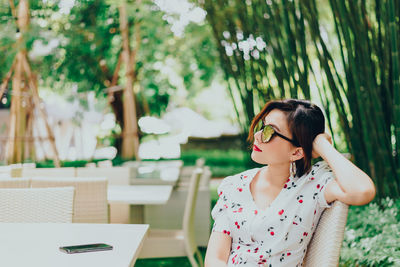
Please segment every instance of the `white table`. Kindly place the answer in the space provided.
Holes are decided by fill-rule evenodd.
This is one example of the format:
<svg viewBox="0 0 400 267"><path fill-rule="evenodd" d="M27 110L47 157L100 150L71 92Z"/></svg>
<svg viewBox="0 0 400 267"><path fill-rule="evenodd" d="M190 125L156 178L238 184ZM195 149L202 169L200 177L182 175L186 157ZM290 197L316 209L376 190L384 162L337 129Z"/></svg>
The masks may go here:
<svg viewBox="0 0 400 267"><path fill-rule="evenodd" d="M144 223L144 205L162 205L167 203L170 198L173 186L168 185L108 185L108 202L110 205L110 223Z"/></svg>
<svg viewBox="0 0 400 267"><path fill-rule="evenodd" d="M133 266L140 251L144 238L147 233L149 226L145 225L107 224L84 224L52 223L0 223L0 266L17 267L23 266L58 267L68 267L72 266L77 267L85 267L89 266L106 267L112 266L121 267ZM106 243L114 246L113 250L107 251L92 252L75 254L67 254L60 251L58 247L72 245L87 244L89 243Z"/></svg>
<svg viewBox="0 0 400 267"><path fill-rule="evenodd" d="M170 197L173 187L168 185L112 185L108 185L108 202L111 204L115 203L137 205L147 205L151 204L153 205L162 204L166 204Z"/></svg>

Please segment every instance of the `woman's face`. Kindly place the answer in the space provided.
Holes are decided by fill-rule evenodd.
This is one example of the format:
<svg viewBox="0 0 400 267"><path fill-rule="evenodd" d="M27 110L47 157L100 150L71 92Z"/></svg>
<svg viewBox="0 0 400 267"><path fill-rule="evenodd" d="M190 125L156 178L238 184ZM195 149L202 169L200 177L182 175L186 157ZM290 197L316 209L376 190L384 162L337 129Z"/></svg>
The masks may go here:
<svg viewBox="0 0 400 267"><path fill-rule="evenodd" d="M276 135L267 143L263 143L261 140L261 130L254 134L254 140L253 149L251 156L252 160L260 164L267 165L272 164L276 164L289 163L292 158L292 153L296 148L288 141ZM264 125L270 124L279 133L291 139L292 139L292 135L288 128L287 119L285 114L282 110L274 109L268 113L264 119ZM258 147L261 151L257 149Z"/></svg>

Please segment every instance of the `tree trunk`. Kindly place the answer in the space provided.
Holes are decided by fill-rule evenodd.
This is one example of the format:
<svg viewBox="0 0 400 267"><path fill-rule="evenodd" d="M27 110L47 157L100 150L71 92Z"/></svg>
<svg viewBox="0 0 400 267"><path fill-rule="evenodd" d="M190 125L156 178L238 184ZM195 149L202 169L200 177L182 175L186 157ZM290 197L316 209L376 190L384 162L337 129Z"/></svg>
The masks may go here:
<svg viewBox="0 0 400 267"><path fill-rule="evenodd" d="M22 90L23 92L22 83L22 70L23 68L21 59L23 56L22 52L18 52L16 56L16 63L13 77L12 82L12 91L10 119L9 130L9 139L7 145L7 154L6 158L8 163L22 162L23 155L22 154L23 141L22 138L25 133L25 119L26 117L25 110L22 106L23 97Z"/></svg>
<svg viewBox="0 0 400 267"><path fill-rule="evenodd" d="M48 124L44 109L41 105L38 93L36 82L28 62L26 48L24 44L23 36L27 31L29 24L29 7L28 0L20 0L17 13L11 0L10 3L14 17L17 15L17 24L20 34L18 41L18 46L21 47L18 52L12 67L0 89L0 93L2 94L13 72L12 83L12 91L9 134L6 152L6 158L8 163L16 163L23 162L25 158L25 154L26 146L29 146L32 139L32 123L34 112L29 112L33 116L28 116L27 109L31 108L29 104L34 103L34 107L38 108L40 117L44 120L51 147L53 154L54 163L56 167L60 167L57 150L55 144L54 137ZM32 151L29 147L27 151Z"/></svg>
<svg viewBox="0 0 400 267"><path fill-rule="evenodd" d="M133 65L131 61L131 52L129 38L129 33L128 22L126 12L126 7L124 2L119 8L120 29L122 37L123 43L122 59L125 64L126 73L125 74L125 85L123 99L123 118L124 122L122 136L123 137L122 144L122 158L134 158L139 159L138 154L139 140L138 135L137 120L136 111L135 96L133 91L134 73Z"/></svg>

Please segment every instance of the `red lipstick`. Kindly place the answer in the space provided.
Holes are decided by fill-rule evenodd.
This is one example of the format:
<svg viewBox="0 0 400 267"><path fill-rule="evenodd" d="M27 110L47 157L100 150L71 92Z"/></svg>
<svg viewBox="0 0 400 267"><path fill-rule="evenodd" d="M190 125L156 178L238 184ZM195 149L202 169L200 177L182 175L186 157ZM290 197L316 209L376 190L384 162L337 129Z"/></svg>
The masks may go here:
<svg viewBox="0 0 400 267"><path fill-rule="evenodd" d="M253 145L253 150L255 151L262 152L262 150L255 145Z"/></svg>

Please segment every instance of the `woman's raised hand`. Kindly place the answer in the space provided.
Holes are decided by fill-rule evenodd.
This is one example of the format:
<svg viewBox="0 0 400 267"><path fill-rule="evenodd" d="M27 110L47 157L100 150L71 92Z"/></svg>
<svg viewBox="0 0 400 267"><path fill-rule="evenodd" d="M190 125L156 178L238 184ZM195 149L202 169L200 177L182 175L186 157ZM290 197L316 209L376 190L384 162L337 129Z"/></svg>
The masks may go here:
<svg viewBox="0 0 400 267"><path fill-rule="evenodd" d="M332 146L332 138L330 134L325 132L325 133L318 134L315 138L313 142L312 158L318 158L320 155L321 151L320 151L322 143L328 141Z"/></svg>

